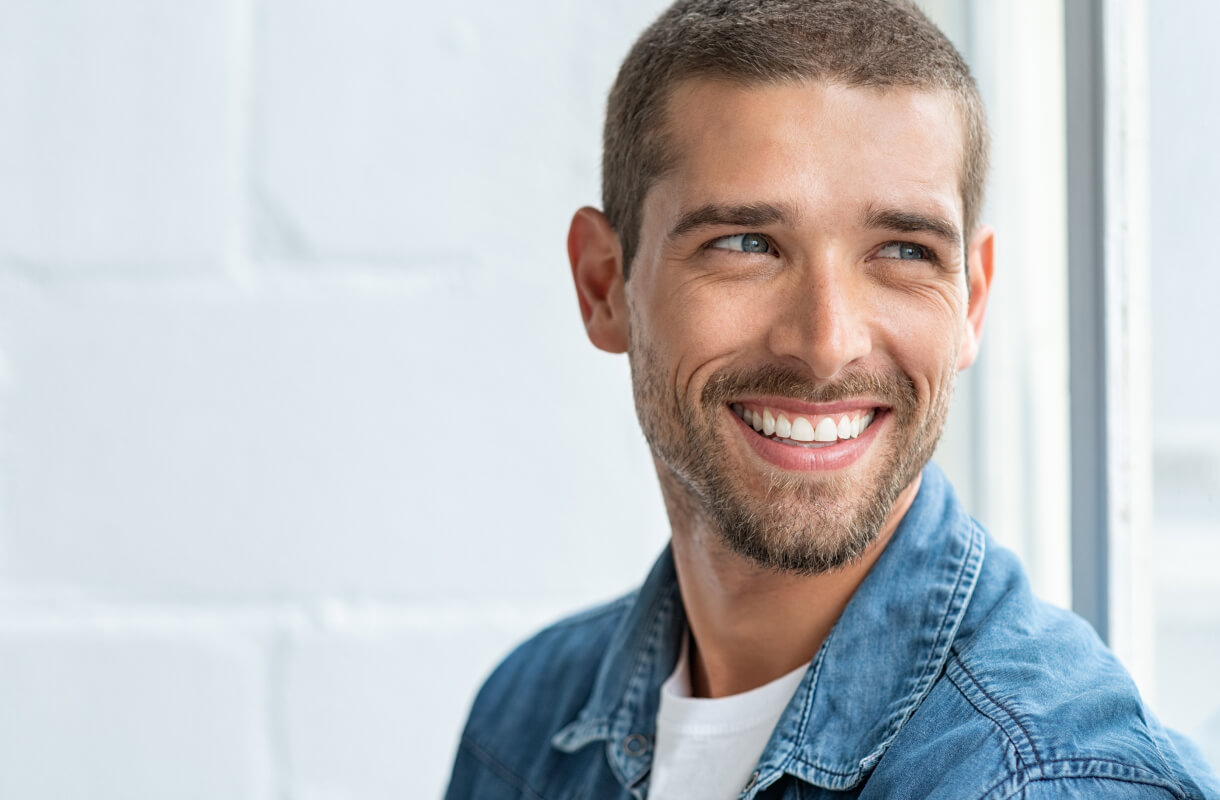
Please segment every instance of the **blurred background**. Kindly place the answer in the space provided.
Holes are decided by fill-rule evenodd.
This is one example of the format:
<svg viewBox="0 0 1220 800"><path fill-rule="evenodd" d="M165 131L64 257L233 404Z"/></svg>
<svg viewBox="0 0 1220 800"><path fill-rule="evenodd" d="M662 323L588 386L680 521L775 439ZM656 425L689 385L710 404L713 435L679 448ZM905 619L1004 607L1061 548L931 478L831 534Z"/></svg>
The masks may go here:
<svg viewBox="0 0 1220 800"><path fill-rule="evenodd" d="M563 248L570 212L599 198L600 121L605 95L629 44L665 4L659 0L429 3L378 0L0 1L0 798L319 800L439 797L465 713L480 681L510 646L552 618L632 589L666 541L667 527L650 460L634 419L625 359L602 355L584 340ZM1220 282L1208 232L1220 212L1215 32L1220 4L1189 0L1147 8L1135 0L1090 0L1111 15L1096 35L1120 57L1106 62L1104 138L1119 148L1125 214L1104 251L1126 276L1106 354L1128 370L1097 379L1127 403L1099 448L1077 446L1071 399L1092 381L1070 355L1077 303L1069 297L1068 134L1074 117L1094 107L1069 102L1074 33L1061 0L1014 3L927 0L923 4L971 60L989 108L996 146L987 218L998 230L998 269L981 362L963 376L939 458L971 511L1026 561L1037 591L1056 604L1080 607L1081 553L1109 565L1104 626L1158 713L1220 760L1220 583L1220 371L1213 353ZM1118 528L1082 550L1069 535L1082 462L1116 475Z"/></svg>

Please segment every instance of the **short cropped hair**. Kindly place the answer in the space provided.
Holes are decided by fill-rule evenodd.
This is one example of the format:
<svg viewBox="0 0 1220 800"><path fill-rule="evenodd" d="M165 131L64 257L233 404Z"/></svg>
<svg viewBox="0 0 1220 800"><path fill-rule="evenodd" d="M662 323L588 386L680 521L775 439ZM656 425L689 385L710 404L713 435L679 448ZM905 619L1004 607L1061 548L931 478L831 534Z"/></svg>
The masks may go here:
<svg viewBox="0 0 1220 800"><path fill-rule="evenodd" d="M974 230L980 214L988 165L989 134L981 98L967 64L944 34L910 0L678 0L641 34L624 61L609 95L604 131L602 175L604 212L621 241L625 278L638 248L644 197L653 184L672 168L675 158L665 138L665 109L677 84L692 79L719 79L749 86L811 80L882 89L900 87L949 92L956 101L964 130L960 187L966 236Z"/></svg>

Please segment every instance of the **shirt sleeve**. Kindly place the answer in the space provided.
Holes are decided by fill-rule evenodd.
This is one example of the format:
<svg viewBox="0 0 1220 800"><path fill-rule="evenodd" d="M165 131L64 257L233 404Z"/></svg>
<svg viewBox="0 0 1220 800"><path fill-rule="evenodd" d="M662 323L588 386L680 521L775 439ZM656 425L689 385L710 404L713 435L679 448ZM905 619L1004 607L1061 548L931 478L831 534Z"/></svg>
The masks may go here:
<svg viewBox="0 0 1220 800"><path fill-rule="evenodd" d="M1185 770L1196 783L1201 791L1201 796L1210 800L1220 800L1220 780L1195 743L1186 737L1171 729L1165 729L1166 734L1174 746Z"/></svg>

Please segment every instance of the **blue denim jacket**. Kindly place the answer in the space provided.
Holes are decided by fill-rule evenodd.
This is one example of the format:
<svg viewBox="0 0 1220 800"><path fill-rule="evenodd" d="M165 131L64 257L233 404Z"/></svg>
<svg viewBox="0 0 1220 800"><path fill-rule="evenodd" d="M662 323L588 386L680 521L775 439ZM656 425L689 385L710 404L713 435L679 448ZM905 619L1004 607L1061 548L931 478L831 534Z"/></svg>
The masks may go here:
<svg viewBox="0 0 1220 800"><path fill-rule="evenodd" d="M1143 704L1129 676L1084 621L1035 599L1014 555L996 546L961 507L940 470L927 467L916 501L815 657L739 798L1220 798L1216 778L1190 743L1166 731ZM661 556L639 592L551 626L518 648L493 672L475 701L457 756L447 799L614 800L646 798L660 685L673 669L686 625L670 553Z"/></svg>

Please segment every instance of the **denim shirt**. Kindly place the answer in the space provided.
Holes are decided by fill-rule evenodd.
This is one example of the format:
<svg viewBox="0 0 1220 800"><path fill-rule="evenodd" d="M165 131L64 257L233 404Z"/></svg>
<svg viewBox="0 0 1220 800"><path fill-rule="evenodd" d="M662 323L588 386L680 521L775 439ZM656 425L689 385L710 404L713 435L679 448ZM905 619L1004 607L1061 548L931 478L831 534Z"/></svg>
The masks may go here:
<svg viewBox="0 0 1220 800"><path fill-rule="evenodd" d="M1072 614L1035 600L1016 557L993 544L978 523L965 514L940 470L929 464L914 504L812 661L739 798L1220 798L1220 786L1193 745L1163 728L1143 704L1131 679L1087 624ZM671 556L664 552L637 593L562 621L517 648L492 674L477 697L460 744L446 800L621 800L646 798L660 686L676 663L686 623Z"/></svg>

